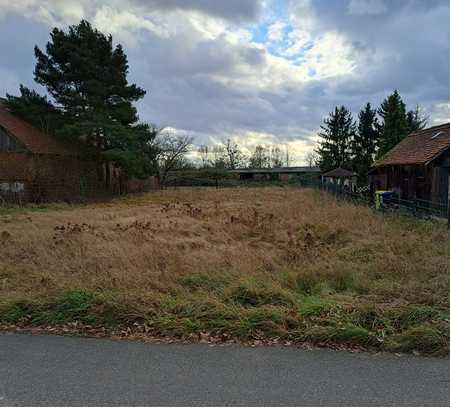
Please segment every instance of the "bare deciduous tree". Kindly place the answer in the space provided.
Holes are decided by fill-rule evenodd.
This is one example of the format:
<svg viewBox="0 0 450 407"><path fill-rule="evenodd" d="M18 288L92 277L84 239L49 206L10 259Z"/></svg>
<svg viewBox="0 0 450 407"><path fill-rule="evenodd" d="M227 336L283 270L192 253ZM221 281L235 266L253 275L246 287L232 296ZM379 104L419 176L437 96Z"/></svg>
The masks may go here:
<svg viewBox="0 0 450 407"><path fill-rule="evenodd" d="M249 160L249 166L252 168L259 168L257 169L266 168L270 168L271 161L270 158L270 150L265 146L261 145L257 145Z"/></svg>
<svg viewBox="0 0 450 407"><path fill-rule="evenodd" d="M271 149L271 167L274 168L279 168L283 167L283 155L281 150L279 146L273 146Z"/></svg>
<svg viewBox="0 0 450 407"><path fill-rule="evenodd" d="M311 151L307 153L305 158L306 158L307 165L311 168L317 166L319 161L319 157L317 153L315 151Z"/></svg>
<svg viewBox="0 0 450 407"><path fill-rule="evenodd" d="M208 145L200 145L200 147L198 149L198 153L200 157L201 161L201 164L202 168L208 168L210 165L209 153L209 149Z"/></svg>
<svg viewBox="0 0 450 407"><path fill-rule="evenodd" d="M185 156L190 150L192 145L193 139L191 136L182 135L178 135L168 129L160 133L156 141L156 144L159 150L158 159L158 163L160 171L160 181L162 186L164 186L169 172L170 171L177 167L178 164L184 161Z"/></svg>
<svg viewBox="0 0 450 407"><path fill-rule="evenodd" d="M231 169L236 169L244 165L245 159L244 155L240 149L237 143L230 140L231 139L226 139L228 140L224 143L227 157L227 167Z"/></svg>
<svg viewBox="0 0 450 407"><path fill-rule="evenodd" d="M285 145L286 161L286 167L289 167L290 165L290 152L289 145L287 144Z"/></svg>

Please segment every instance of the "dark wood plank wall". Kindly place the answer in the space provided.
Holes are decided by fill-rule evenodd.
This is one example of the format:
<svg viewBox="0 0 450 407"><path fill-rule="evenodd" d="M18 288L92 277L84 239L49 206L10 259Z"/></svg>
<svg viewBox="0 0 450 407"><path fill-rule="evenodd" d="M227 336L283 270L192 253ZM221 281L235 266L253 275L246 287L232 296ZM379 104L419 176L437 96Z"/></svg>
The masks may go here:
<svg viewBox="0 0 450 407"><path fill-rule="evenodd" d="M450 180L450 148L447 152L433 162L426 166L419 165L399 166L390 166L377 168L371 175L371 187L375 190L393 190L400 193L401 199L420 199L442 204L447 203L450 197L450 190L449 186Z"/></svg>

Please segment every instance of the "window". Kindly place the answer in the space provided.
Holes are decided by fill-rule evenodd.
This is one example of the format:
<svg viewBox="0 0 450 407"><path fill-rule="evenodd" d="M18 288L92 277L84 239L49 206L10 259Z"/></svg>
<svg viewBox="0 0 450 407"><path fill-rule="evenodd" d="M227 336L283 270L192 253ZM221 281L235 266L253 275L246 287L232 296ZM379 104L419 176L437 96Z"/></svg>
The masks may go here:
<svg viewBox="0 0 450 407"><path fill-rule="evenodd" d="M435 139L442 135L446 135L446 133L442 131L440 131L436 133L431 137L431 139Z"/></svg>
<svg viewBox="0 0 450 407"><path fill-rule="evenodd" d="M0 125L0 152L21 152L25 150L24 146L20 143L12 136L2 127Z"/></svg>

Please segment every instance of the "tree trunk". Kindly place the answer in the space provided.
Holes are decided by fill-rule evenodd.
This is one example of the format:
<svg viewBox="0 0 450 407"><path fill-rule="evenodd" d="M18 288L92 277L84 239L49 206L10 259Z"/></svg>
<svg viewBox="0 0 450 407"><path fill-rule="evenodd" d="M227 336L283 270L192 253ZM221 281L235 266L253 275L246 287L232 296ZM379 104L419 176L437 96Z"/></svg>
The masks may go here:
<svg viewBox="0 0 450 407"><path fill-rule="evenodd" d="M104 160L105 170L105 185L107 190L110 190L111 184L111 172L110 163L107 159L105 162Z"/></svg>

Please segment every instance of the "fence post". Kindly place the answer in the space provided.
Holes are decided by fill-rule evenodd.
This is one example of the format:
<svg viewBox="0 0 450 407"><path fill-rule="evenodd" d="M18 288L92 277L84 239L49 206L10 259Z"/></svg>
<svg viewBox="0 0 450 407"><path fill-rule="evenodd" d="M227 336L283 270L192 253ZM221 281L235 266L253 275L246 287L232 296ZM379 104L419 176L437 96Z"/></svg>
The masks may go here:
<svg viewBox="0 0 450 407"><path fill-rule="evenodd" d="M448 223L448 227L450 230L450 200L449 198L447 210Z"/></svg>

